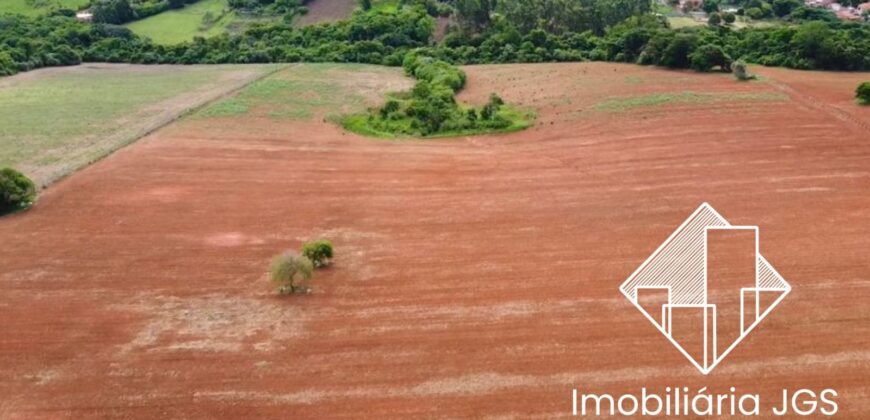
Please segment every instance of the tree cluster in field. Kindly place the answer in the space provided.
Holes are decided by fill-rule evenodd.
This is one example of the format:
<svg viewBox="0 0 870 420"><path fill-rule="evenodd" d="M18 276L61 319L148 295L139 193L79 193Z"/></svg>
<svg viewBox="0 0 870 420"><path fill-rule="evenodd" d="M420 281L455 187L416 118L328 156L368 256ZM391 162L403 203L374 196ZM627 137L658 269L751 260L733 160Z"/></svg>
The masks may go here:
<svg viewBox="0 0 870 420"><path fill-rule="evenodd" d="M24 175L16 170L9 168L0 169L0 215L27 208L36 200L36 188L33 182Z"/></svg>
<svg viewBox="0 0 870 420"><path fill-rule="evenodd" d="M503 0L496 3L491 0L456 0L456 18L461 24L437 44L431 42L435 22L426 9L414 1L394 12L373 9L355 12L348 20L297 28L281 22L254 26L241 34L225 34L170 46L157 45L133 34L125 28L106 24L84 24L61 14L32 18L0 14L0 74L9 74L38 67L75 64L81 61L184 64L279 62L355 62L399 66L410 51L454 64L572 61L589 60L631 62L705 71L716 68L727 70L730 60L738 58L759 64L805 69L870 70L870 26L858 23L816 21L765 28L734 29L726 26L671 29L664 20L647 13L644 1L622 0ZM587 1L590 7L572 7Z"/></svg>
<svg viewBox="0 0 870 420"><path fill-rule="evenodd" d="M313 278L315 269L326 267L330 264L333 257L333 248L331 242L327 240L316 240L302 244L301 253L287 251L273 258L269 272L271 280L276 284L277 289L280 294L306 293L310 292L309 282Z"/></svg>
<svg viewBox="0 0 870 420"><path fill-rule="evenodd" d="M510 126L511 121L500 114L504 101L493 93L488 103L479 109L474 107L460 105L455 98L456 93L464 87L467 75L460 69L446 62L412 52L406 55L403 65L405 72L418 81L410 92L393 96L380 108L368 115L367 122L368 127L378 132L403 135L428 136L446 133L498 130Z"/></svg>
<svg viewBox="0 0 870 420"><path fill-rule="evenodd" d="M183 7L187 4L194 3L199 0L92 0L90 7L93 17L93 21L98 23L117 24L121 24L155 15L171 9L178 9Z"/></svg>

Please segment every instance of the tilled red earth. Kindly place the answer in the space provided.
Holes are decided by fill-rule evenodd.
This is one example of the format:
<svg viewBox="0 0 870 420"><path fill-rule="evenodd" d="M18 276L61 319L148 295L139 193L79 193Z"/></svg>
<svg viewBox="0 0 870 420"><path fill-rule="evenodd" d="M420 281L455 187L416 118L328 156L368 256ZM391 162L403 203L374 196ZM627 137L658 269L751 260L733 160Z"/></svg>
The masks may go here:
<svg viewBox="0 0 870 420"><path fill-rule="evenodd" d="M825 82L825 95L806 93L814 81L856 76L775 70L766 81L739 84L726 75L679 72L625 65L595 63L471 67L463 100L482 102L491 91L538 110L538 124L527 131L505 135L431 141L380 141L348 134L322 120L279 120L268 118L185 119L45 190L35 209L0 220L0 327L0 418L160 417L407 418L428 417L556 418L571 415L571 390L617 395L677 386L716 392L760 393L765 418L783 388L837 389L840 418L866 418L870 412L870 273L870 131L862 125L870 111L846 104L855 84ZM618 291L619 286L701 202L708 202L732 223L760 226L761 252L794 288L784 302L708 376L701 375ZM271 256L317 236L334 240L337 256L333 267L319 272L312 295L278 298L265 277ZM654 105L619 97L659 97L668 92L684 93L675 101Z"/></svg>

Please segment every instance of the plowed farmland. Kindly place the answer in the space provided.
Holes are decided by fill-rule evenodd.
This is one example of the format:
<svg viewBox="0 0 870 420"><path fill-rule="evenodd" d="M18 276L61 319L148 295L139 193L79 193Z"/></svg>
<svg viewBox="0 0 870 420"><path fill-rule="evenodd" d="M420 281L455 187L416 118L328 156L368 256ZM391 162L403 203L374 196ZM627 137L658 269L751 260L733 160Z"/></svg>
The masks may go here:
<svg viewBox="0 0 870 420"><path fill-rule="evenodd" d="M412 84L399 70L368 66L300 65L285 69L224 100L172 124L48 188L32 210L0 219L0 288L0 418L158 417L409 418L560 418L571 414L571 391L639 395L641 386L662 393L667 385L762 394L764 418L784 388L837 389L841 418L865 419L870 411L870 273L866 260L870 241L870 110L850 103L856 75L757 69L762 80L740 84L728 76L605 63L468 66L469 82L461 100L482 104L491 92L537 112L537 124L526 131L502 135L432 140L374 140L343 132L329 117L378 103L385 92L406 89ZM701 375L619 292L620 285L701 202L708 202L733 224L759 225L761 251L791 285L793 293L708 376ZM271 256L321 236L335 242L335 265L319 272L310 295L277 297L266 273Z"/></svg>

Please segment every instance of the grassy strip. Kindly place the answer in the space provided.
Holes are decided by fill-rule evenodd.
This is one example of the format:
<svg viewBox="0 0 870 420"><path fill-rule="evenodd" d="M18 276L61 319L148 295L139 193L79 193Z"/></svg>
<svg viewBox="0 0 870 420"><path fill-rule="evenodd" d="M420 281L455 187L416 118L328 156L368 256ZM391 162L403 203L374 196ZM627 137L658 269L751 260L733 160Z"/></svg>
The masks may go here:
<svg viewBox="0 0 870 420"><path fill-rule="evenodd" d="M780 93L713 93L686 91L679 93L664 93L612 99L601 102L595 105L593 109L601 111L625 111L637 108L650 107L673 104L700 103L709 103L733 101L746 101L761 102L784 101L788 99L787 95Z"/></svg>

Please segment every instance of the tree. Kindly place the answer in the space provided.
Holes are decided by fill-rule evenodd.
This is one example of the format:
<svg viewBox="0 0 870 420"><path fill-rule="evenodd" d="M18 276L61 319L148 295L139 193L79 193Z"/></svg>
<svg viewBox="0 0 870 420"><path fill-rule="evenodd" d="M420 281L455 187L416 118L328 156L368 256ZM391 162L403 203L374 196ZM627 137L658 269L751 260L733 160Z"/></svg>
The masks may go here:
<svg viewBox="0 0 870 420"><path fill-rule="evenodd" d="M870 105L870 81L861 83L856 90L856 97L860 104L865 105Z"/></svg>
<svg viewBox="0 0 870 420"><path fill-rule="evenodd" d="M454 6L456 11L456 15L462 27L469 31L476 32L489 26L491 21L491 15L494 11L496 0L456 0Z"/></svg>
<svg viewBox="0 0 870 420"><path fill-rule="evenodd" d="M702 8L705 12L709 14L713 14L719 11L719 1L717 0L705 0L703 4Z"/></svg>
<svg viewBox="0 0 870 420"><path fill-rule="evenodd" d="M725 12L727 13L722 14L722 20L727 24L733 24L736 20L736 18L734 14L729 12Z"/></svg>
<svg viewBox="0 0 870 420"><path fill-rule="evenodd" d="M697 37L691 34L683 33L678 33L663 51L660 64L673 68L685 68L689 67L691 60L690 55L695 49L697 42Z"/></svg>
<svg viewBox="0 0 870 420"><path fill-rule="evenodd" d="M280 294L288 294L308 291L307 281L313 277L314 266L310 259L299 255L291 251L287 251L273 259L270 268L270 276L272 281L276 283Z"/></svg>
<svg viewBox="0 0 870 420"><path fill-rule="evenodd" d="M784 17L790 14L794 10L798 8L803 6L805 4L800 0L774 0L772 3L773 12L776 16L780 17Z"/></svg>
<svg viewBox="0 0 870 420"><path fill-rule="evenodd" d="M330 241L326 240L314 240L306 243L302 245L302 255L307 258L313 263L314 267L324 267L328 265L333 256L333 247Z"/></svg>
<svg viewBox="0 0 870 420"><path fill-rule="evenodd" d="M708 71L715 67L720 67L724 71L731 71L731 58L724 52L723 48L717 45L705 44L694 50L690 55L691 67L698 71Z"/></svg>
<svg viewBox="0 0 870 420"><path fill-rule="evenodd" d="M372 6L372 1L370 0L359 0L359 4L362 10L366 11L371 10Z"/></svg>
<svg viewBox="0 0 870 420"><path fill-rule="evenodd" d="M709 16L708 20L708 24L711 26L717 26L721 24L722 20L719 13L714 13Z"/></svg>
<svg viewBox="0 0 870 420"><path fill-rule="evenodd" d="M92 5L93 21L97 23L122 24L134 20L135 16L134 12L130 5L128 0L98 0Z"/></svg>
<svg viewBox="0 0 870 420"><path fill-rule="evenodd" d="M11 168L5 168L0 171L0 214L1 214L29 207L36 200L36 189L34 184L31 180L21 173Z"/></svg>

